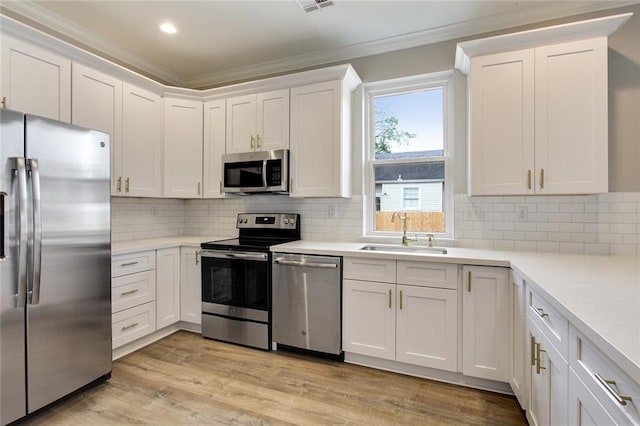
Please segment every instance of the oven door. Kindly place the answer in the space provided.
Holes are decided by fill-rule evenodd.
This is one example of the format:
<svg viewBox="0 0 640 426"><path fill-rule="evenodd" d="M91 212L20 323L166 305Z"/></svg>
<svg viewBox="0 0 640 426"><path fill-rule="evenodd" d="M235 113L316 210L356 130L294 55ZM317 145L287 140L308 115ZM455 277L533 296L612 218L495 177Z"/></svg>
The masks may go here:
<svg viewBox="0 0 640 426"><path fill-rule="evenodd" d="M202 312L212 314L255 321L268 322L269 316L270 275L268 254L257 252L238 252L219 250L201 250L202 296Z"/></svg>

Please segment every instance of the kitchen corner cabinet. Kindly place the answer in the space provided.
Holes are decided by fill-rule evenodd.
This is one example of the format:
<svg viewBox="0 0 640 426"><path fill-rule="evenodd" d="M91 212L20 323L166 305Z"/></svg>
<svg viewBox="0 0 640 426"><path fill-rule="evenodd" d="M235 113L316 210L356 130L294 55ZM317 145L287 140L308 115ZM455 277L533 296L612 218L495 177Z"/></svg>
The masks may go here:
<svg viewBox="0 0 640 426"><path fill-rule="evenodd" d="M530 371L526 364L526 342L525 338L526 332L526 308L525 285L524 279L515 271L511 270L511 279L509 325L510 332L509 345L509 383L522 409L527 410L528 403L527 373Z"/></svg>
<svg viewBox="0 0 640 426"><path fill-rule="evenodd" d="M457 319L458 315L457 266L433 263L355 258L345 258L343 288L343 350L348 352L449 371L457 371Z"/></svg>
<svg viewBox="0 0 640 426"><path fill-rule="evenodd" d="M464 375L504 382L509 382L509 290L509 269L494 267L463 266L462 313L463 322L462 331L462 366Z"/></svg>
<svg viewBox="0 0 640 426"><path fill-rule="evenodd" d="M175 247L174 248L160 249L156 250L156 314L157 318L156 322L157 330L180 321L180 295L181 291L180 280L181 277L180 270L181 257L179 248Z"/></svg>
<svg viewBox="0 0 640 426"><path fill-rule="evenodd" d="M208 101L204 103L203 168L203 198L224 198L224 194L222 191L222 155L225 154L226 146L226 104L224 99Z"/></svg>
<svg viewBox="0 0 640 426"><path fill-rule="evenodd" d="M290 197L351 197L350 167L351 133L351 93L360 83L360 79L350 67L343 79L324 82L291 88Z"/></svg>
<svg viewBox="0 0 640 426"><path fill-rule="evenodd" d="M617 15L458 43L456 57L456 67L469 76L469 157L468 190L470 195L572 194L608 192L608 126L607 37L621 26L631 15Z"/></svg>
<svg viewBox="0 0 640 426"><path fill-rule="evenodd" d="M289 88L274 91L227 98L226 103L227 137L226 142L226 153L237 153L281 149L289 149Z"/></svg>
<svg viewBox="0 0 640 426"><path fill-rule="evenodd" d="M164 196L171 198L201 198L203 193L203 101L169 97L165 97L163 101L164 109L163 119L164 123Z"/></svg>
<svg viewBox="0 0 640 426"><path fill-rule="evenodd" d="M72 123L76 125L99 130L110 134L112 175L111 180L111 195L118 195L118 178L122 175L115 170L116 160L122 158L122 81L97 71L78 63L74 62L72 68Z"/></svg>
<svg viewBox="0 0 640 426"><path fill-rule="evenodd" d="M161 97L156 94L123 82L123 105L122 142L122 156L114 159L113 176L117 176L117 195L144 197L161 197L163 192L162 183L162 151L161 118L162 110Z"/></svg>
<svg viewBox="0 0 640 426"><path fill-rule="evenodd" d="M181 276L180 315L180 320L195 324L201 324L201 302L202 298L200 262L199 248L189 247L183 247L180 249L181 261L180 272Z"/></svg>
<svg viewBox="0 0 640 426"><path fill-rule="evenodd" d="M71 60L5 35L1 35L1 56L0 97L2 97L2 107L18 111L37 115L64 122L71 122Z"/></svg>

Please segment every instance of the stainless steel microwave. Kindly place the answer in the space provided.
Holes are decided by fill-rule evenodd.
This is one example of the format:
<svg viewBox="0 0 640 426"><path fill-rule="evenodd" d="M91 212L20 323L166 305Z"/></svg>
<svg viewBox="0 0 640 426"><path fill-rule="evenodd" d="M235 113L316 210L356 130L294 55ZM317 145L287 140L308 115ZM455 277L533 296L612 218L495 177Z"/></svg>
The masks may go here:
<svg viewBox="0 0 640 426"><path fill-rule="evenodd" d="M223 155L223 193L263 193L268 192L287 193L289 189L289 151L285 149L277 150L249 152Z"/></svg>

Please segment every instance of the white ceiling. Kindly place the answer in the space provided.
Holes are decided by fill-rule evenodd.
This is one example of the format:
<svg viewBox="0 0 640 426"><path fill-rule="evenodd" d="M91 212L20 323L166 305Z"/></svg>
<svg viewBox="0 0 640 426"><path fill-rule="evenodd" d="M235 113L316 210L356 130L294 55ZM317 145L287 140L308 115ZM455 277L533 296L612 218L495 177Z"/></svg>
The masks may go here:
<svg viewBox="0 0 640 426"><path fill-rule="evenodd" d="M2 0L2 12L20 20L29 19L48 31L76 40L83 46L155 78L177 86L202 88L225 82L245 79L462 37L498 29L635 3L637 1L517 1L337 0L335 5L306 14L296 0L122 1L83 0L59 1ZM163 21L170 21L178 27L177 35L168 35L160 32L158 28Z"/></svg>

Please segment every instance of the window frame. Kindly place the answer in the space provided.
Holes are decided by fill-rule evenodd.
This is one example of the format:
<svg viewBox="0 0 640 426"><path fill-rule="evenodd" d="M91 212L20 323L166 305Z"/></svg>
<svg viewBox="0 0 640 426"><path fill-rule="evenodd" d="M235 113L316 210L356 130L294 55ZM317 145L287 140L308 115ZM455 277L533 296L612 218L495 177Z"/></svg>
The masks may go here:
<svg viewBox="0 0 640 426"><path fill-rule="evenodd" d="M365 201L363 205L363 237L378 238L396 238L402 233L397 231L375 231L375 213L376 203L375 180L374 167L378 165L422 163L443 161L445 170L443 200L443 211L445 215L445 233L440 233L420 231L424 234L429 233L436 235L439 239L453 239L454 231L454 220L453 155L454 135L453 106L454 92L453 87L454 75L453 70L445 71L387 80L363 84L364 122L364 180ZM374 99L378 96L407 93L420 90L436 89L440 87L443 91L443 155L439 157L427 157L415 159L387 160L375 160L375 116Z"/></svg>
<svg viewBox="0 0 640 426"><path fill-rule="evenodd" d="M410 185L408 184L402 187L402 202L403 210L408 211L421 211L422 199L421 189L420 185ZM418 202L416 208L410 208L406 206L406 200L414 200ZM415 198L406 198L406 192L408 189L415 190L416 194Z"/></svg>

